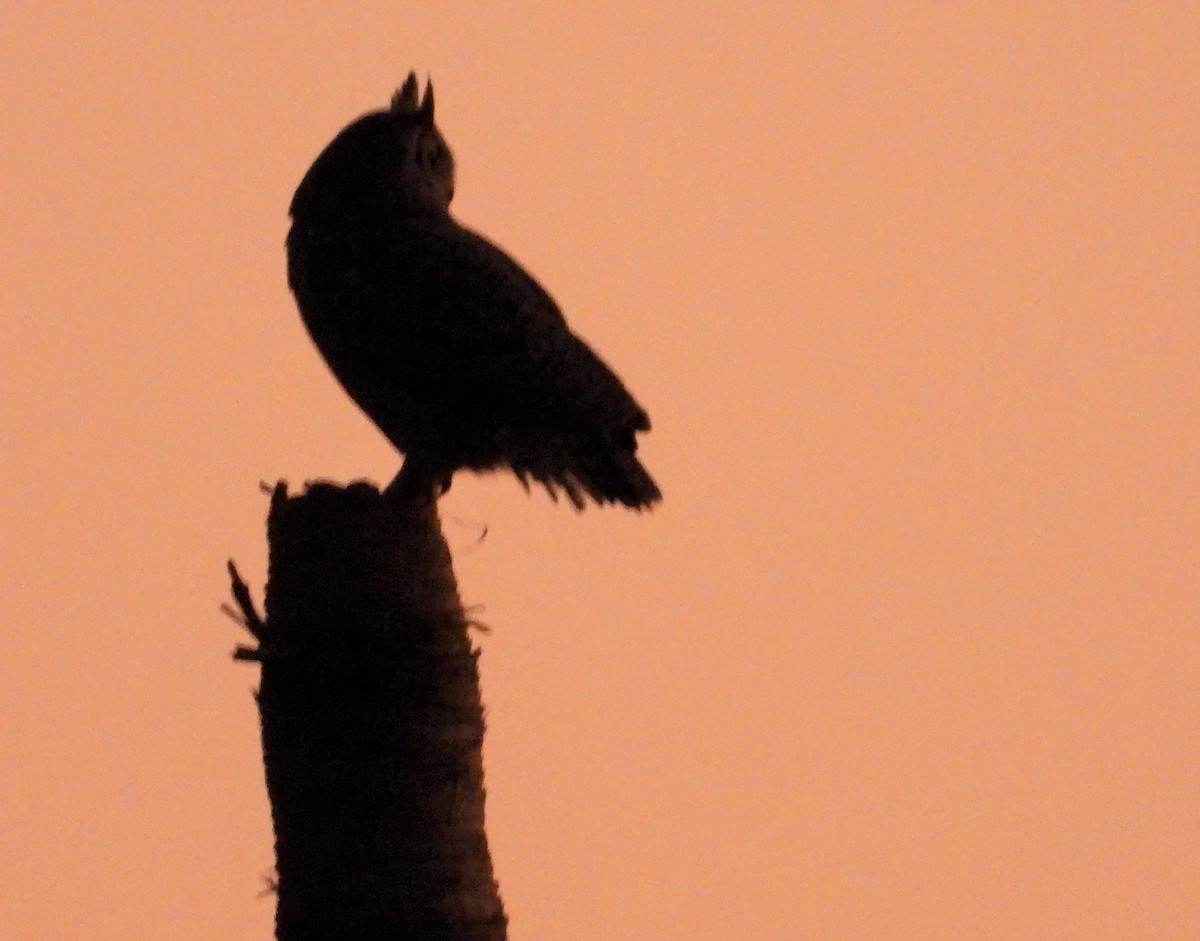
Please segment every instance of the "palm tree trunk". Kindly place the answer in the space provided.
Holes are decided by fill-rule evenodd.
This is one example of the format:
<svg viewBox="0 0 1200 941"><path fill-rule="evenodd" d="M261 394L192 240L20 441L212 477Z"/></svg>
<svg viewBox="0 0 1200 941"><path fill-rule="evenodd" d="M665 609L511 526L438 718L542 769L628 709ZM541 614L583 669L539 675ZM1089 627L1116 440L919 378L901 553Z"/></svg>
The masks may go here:
<svg viewBox="0 0 1200 941"><path fill-rule="evenodd" d="M477 662L434 502L389 500L368 484L311 484L303 495L290 498L283 483L275 488L268 521L269 563L265 623L242 603L260 646L237 655L263 662L259 702L267 783L275 831L278 880L277 939L284 941L504 941L507 925L494 877L485 834L482 747L484 729Z"/></svg>

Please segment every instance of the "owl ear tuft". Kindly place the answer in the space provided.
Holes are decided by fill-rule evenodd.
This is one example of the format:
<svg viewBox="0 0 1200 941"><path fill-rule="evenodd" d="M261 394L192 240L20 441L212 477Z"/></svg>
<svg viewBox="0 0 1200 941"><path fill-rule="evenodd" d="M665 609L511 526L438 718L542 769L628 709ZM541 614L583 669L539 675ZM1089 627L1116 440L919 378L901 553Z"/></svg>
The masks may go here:
<svg viewBox="0 0 1200 941"><path fill-rule="evenodd" d="M391 110L397 112L415 112L418 107L418 96L419 84L415 71L410 71L402 87L396 91L391 100Z"/></svg>
<svg viewBox="0 0 1200 941"><path fill-rule="evenodd" d="M425 92L420 105L420 112L422 116L428 123L432 125L434 118L434 94L431 80L427 80Z"/></svg>

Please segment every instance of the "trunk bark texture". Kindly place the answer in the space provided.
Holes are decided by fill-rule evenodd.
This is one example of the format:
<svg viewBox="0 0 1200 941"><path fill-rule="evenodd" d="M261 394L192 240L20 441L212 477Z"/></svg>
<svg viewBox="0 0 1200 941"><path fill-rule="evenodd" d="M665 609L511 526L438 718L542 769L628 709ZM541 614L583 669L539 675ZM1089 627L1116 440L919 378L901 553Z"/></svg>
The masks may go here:
<svg viewBox="0 0 1200 941"><path fill-rule="evenodd" d="M433 502L388 500L369 484L314 484L293 498L282 483L275 489L268 522L269 564L265 621L251 624L260 646L239 656L263 662L259 701L267 784L274 821L278 879L277 938L281 941L504 941L506 924L485 835L482 754L484 724L475 651Z"/></svg>

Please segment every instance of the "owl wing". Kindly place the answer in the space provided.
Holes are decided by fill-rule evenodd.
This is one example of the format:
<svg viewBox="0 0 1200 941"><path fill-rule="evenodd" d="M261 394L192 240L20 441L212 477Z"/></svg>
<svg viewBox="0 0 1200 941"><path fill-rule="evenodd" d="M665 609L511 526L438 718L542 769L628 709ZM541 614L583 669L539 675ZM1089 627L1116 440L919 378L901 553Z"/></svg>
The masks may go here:
<svg viewBox="0 0 1200 941"><path fill-rule="evenodd" d="M398 224L384 285L389 319L404 320L404 329L392 332L412 345L408 351L394 351L394 362L404 361L433 399L445 402L464 427L464 442L476 431L498 448L498 456L525 481L530 477L544 484L552 494L560 486L578 507L582 490L601 502L615 501L644 506L659 498L657 489L634 456L636 432L650 430L649 418L612 370L580 339L570 331L559 308L542 286L498 246L449 218L408 219Z"/></svg>
<svg viewBox="0 0 1200 941"><path fill-rule="evenodd" d="M649 419L610 368L570 330L558 306L541 285L497 245L448 218L407 220L398 226L397 250L390 260L386 291L392 303L405 308L406 334L419 337L427 371L458 391L485 397L500 414L509 409L515 422L574 434L589 427L610 432L649 430Z"/></svg>

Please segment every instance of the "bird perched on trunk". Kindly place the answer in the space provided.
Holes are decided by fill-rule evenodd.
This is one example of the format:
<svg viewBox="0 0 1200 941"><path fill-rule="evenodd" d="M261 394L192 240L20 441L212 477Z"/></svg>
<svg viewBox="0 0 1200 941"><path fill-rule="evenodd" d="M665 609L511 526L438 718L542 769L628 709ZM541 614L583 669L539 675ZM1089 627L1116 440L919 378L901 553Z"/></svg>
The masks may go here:
<svg viewBox="0 0 1200 941"><path fill-rule="evenodd" d="M510 468L526 486L536 480L555 498L560 489L579 510L587 499L642 509L661 500L660 491L636 456L636 434L650 429L649 417L607 365L569 329L557 305L537 281L496 245L458 223L449 212L455 181L454 158L435 124L432 85L420 97L417 76L411 72L386 109L366 114L343 129L316 159L297 189L289 211L293 221L287 241L289 282L308 332L346 392L406 458L389 492L414 495L443 493L456 471Z"/></svg>

